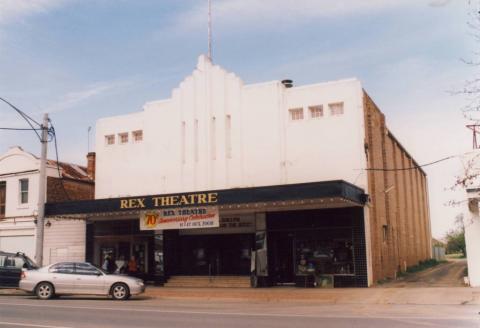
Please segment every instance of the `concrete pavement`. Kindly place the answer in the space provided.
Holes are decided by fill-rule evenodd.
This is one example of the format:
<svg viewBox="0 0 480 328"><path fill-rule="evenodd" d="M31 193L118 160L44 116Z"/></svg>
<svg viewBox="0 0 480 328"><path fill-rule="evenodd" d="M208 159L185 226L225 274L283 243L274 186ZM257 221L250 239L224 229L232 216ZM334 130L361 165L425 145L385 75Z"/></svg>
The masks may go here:
<svg viewBox="0 0 480 328"><path fill-rule="evenodd" d="M480 305L480 288L456 287L403 288L368 288L316 289L308 289L289 287L280 287L259 289L247 288L172 288L148 286L144 295L149 298L164 300L195 300L199 301L208 300L230 300L242 302L313 302L317 304L381 304L414 305ZM9 289L0 290L0 296L18 295L27 295L21 291Z"/></svg>
<svg viewBox="0 0 480 328"><path fill-rule="evenodd" d="M145 296L162 299L219 300L254 301L261 301L278 302L287 301L312 302L324 304L382 304L459 305L465 304L480 305L480 288L454 287L422 288L373 288L309 289L305 289L290 287L282 287L259 289L253 289L247 288L243 289L203 288L174 288L148 287Z"/></svg>

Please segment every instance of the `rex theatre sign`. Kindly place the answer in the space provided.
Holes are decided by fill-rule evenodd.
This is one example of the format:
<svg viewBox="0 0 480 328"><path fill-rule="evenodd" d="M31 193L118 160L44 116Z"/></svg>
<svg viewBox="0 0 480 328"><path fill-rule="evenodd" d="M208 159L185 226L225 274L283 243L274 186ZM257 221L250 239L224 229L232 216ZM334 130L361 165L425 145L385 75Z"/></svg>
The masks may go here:
<svg viewBox="0 0 480 328"><path fill-rule="evenodd" d="M206 228L219 227L219 214L218 207L214 206L203 206L205 207L185 208L174 208L158 210L145 211L140 214L140 230L156 230L179 229L187 229Z"/></svg>
<svg viewBox="0 0 480 328"><path fill-rule="evenodd" d="M135 210L150 209L174 207L191 206L203 206L217 204L218 202L218 192L206 192L204 193L196 193L172 195L142 197L121 199L119 200L120 210L129 210L127 209Z"/></svg>

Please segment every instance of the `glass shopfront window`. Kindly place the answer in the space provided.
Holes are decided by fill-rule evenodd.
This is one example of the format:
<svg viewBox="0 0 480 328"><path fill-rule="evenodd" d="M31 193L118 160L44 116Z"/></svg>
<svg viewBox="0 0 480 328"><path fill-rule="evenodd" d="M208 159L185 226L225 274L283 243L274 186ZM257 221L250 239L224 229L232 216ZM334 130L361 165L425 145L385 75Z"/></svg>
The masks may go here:
<svg viewBox="0 0 480 328"><path fill-rule="evenodd" d="M353 248L350 240L339 239L335 240L327 240L305 239L300 238L296 242L296 259L297 263L296 270L296 275L309 274L354 274L353 257Z"/></svg>

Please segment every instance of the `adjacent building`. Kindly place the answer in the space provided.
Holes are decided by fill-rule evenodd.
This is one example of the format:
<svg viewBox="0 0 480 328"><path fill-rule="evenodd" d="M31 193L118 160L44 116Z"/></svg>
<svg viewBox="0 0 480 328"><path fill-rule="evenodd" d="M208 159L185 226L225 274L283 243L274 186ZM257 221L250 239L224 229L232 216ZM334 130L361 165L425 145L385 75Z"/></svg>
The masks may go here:
<svg viewBox="0 0 480 328"><path fill-rule="evenodd" d="M146 103L142 111L98 120L96 128L96 166L95 200L47 204L47 215L51 220L84 222L78 233L86 232L85 259L99 265L107 255L124 260L134 257L146 279L181 284L183 276L237 276L251 279L253 285L295 284L301 286L367 287L384 278L393 278L408 267L431 257L431 237L426 174L386 126L385 118L357 79L350 79L299 86L288 80L245 85L239 77L210 62L205 56L200 56L196 69L173 92L169 99Z"/></svg>
<svg viewBox="0 0 480 328"><path fill-rule="evenodd" d="M25 151L20 147L16 146L11 148L4 154L0 156L0 250L10 252L23 252L34 259L35 251L36 218L38 207L39 175L40 159L34 155ZM87 168L79 165L65 163L48 160L46 168L47 184L47 202L92 199L94 191L94 183L92 178L88 175ZM44 249L44 264L48 264L51 260L56 261L57 250L53 246L58 238L71 238L70 241L78 237L74 235L66 236L66 232L58 229L58 225L69 226L74 226L75 234L79 231L73 221L58 223L46 221L45 240L51 245ZM71 244L68 250L70 254L74 253ZM80 252L80 256L84 258L84 253Z"/></svg>
<svg viewBox="0 0 480 328"><path fill-rule="evenodd" d="M480 212L479 208L480 192L480 172L477 164L480 153L478 149L474 143L474 150L461 158L461 171L459 171L459 185L465 188L466 201L461 203L463 204L462 222L464 229L468 271L468 284L472 287L480 287ZM465 179L462 184L462 179Z"/></svg>

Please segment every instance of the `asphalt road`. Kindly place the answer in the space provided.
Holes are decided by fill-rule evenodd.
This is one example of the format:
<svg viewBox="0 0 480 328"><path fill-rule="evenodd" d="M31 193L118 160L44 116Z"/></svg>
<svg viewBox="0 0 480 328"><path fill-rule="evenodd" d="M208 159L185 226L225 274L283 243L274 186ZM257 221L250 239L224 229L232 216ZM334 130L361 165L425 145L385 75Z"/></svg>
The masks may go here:
<svg viewBox="0 0 480 328"><path fill-rule="evenodd" d="M169 300L137 298L124 302L111 301L103 298L63 298L46 301L41 301L32 297L12 296L1 296L0 301L0 327L33 327L42 328L99 327L103 328L112 327L166 327L170 328L183 327L195 328L210 327L273 327L277 328L290 327L368 328L385 327L391 328L408 327L446 327L451 328L480 327L480 307L471 305L441 306L407 305L327 305L292 302L237 302Z"/></svg>

